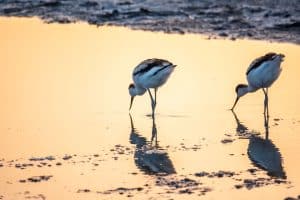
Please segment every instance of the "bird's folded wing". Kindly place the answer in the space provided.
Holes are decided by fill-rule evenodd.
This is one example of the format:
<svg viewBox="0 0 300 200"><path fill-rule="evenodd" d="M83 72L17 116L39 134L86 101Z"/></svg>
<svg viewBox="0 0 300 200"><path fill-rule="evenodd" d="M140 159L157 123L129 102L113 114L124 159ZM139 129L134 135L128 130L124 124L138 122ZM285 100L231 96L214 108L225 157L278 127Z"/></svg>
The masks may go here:
<svg viewBox="0 0 300 200"><path fill-rule="evenodd" d="M166 60L160 59L147 59L142 62L134 69L133 74L134 76L138 74L142 74L147 72L156 67L157 68L163 68L168 66L172 66L173 64Z"/></svg>
<svg viewBox="0 0 300 200"><path fill-rule="evenodd" d="M252 62L248 68L246 72L246 75L248 75L252 70L257 68L257 67L261 66L261 64L265 62L273 59L273 57L277 54L273 53L267 53L267 54L258 58L253 61Z"/></svg>

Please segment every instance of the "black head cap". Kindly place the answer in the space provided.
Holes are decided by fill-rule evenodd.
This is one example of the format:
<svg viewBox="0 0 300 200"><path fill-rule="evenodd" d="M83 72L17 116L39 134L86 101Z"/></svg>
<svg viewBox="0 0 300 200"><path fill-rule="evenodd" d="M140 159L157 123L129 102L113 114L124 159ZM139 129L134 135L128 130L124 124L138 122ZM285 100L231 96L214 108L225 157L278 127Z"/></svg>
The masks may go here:
<svg viewBox="0 0 300 200"><path fill-rule="evenodd" d="M280 53L278 55L283 58L285 57L285 55Z"/></svg>
<svg viewBox="0 0 300 200"><path fill-rule="evenodd" d="M236 93L238 93L239 88L242 88L249 87L245 84L238 84L235 89Z"/></svg>
<svg viewBox="0 0 300 200"><path fill-rule="evenodd" d="M128 88L128 89L133 88L136 86L132 83L131 83Z"/></svg>
<svg viewBox="0 0 300 200"><path fill-rule="evenodd" d="M277 54L273 52L270 52L266 54L263 56L266 58L274 58Z"/></svg>

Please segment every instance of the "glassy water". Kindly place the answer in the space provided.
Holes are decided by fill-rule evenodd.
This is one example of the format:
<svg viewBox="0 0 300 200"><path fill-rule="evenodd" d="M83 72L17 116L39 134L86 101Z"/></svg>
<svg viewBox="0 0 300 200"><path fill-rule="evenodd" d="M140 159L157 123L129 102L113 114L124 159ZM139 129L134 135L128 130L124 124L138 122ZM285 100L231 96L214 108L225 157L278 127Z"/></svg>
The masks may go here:
<svg viewBox="0 0 300 200"><path fill-rule="evenodd" d="M1 150L0 155L0 199L46 198L51 199L124 199L128 198L143 199L195 199L201 197L205 199L251 199L255 198L282 199L288 196L297 197L300 193L299 153L300 135L300 101L299 67L300 47L292 44L242 40L233 41L217 39L209 40L204 36L190 34L182 35L146 32L117 27L96 27L81 23L68 25L46 24L37 19L11 18L0 18L1 43L0 52L0 106L1 110L0 117ZM281 76L269 91L270 105L269 129L265 129L263 111L263 91L250 94L241 99L234 114L229 110L235 99L235 86L246 81L245 72L252 59L271 51L286 54ZM166 84L158 90L157 114L154 120L149 116L151 109L150 100L147 94L136 98L130 116L128 111L130 99L128 89L133 68L142 60L153 57L167 59L178 66Z"/></svg>

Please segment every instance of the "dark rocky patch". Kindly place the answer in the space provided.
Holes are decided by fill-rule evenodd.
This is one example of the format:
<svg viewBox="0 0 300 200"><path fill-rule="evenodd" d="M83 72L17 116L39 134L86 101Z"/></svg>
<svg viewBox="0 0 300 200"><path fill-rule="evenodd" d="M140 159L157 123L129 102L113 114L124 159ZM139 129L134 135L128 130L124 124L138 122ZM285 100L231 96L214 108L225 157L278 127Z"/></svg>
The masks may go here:
<svg viewBox="0 0 300 200"><path fill-rule="evenodd" d="M207 172L199 172L194 174L196 175L194 176L201 177L207 176L210 174Z"/></svg>
<svg viewBox="0 0 300 200"><path fill-rule="evenodd" d="M222 37L228 37L229 35L225 32L220 32L218 35ZM223 27L222 26L222 28L223 28Z"/></svg>
<svg viewBox="0 0 300 200"><path fill-rule="evenodd" d="M127 5L131 5L133 3L130 1L122 1L117 3L119 4L117 5L122 5L120 6Z"/></svg>
<svg viewBox="0 0 300 200"><path fill-rule="evenodd" d="M287 198L284 198L284 200L299 200L300 198L289 197L285 197Z"/></svg>
<svg viewBox="0 0 300 200"><path fill-rule="evenodd" d="M220 171L210 174L214 177L222 178L223 177L231 177L237 174L235 172L225 171Z"/></svg>
<svg viewBox="0 0 300 200"><path fill-rule="evenodd" d="M47 0L43 2L39 5L42 6L60 6L61 4L61 2L57 0Z"/></svg>
<svg viewBox="0 0 300 200"><path fill-rule="evenodd" d="M243 188L243 185L239 184L233 186L237 189L239 189Z"/></svg>
<svg viewBox="0 0 300 200"><path fill-rule="evenodd" d="M200 184L196 181L189 178L184 178L180 180L174 180L163 177L158 177L158 179L156 181L156 185L161 186L167 186L169 187L178 189L179 188L194 187L199 185Z"/></svg>
<svg viewBox="0 0 300 200"><path fill-rule="evenodd" d="M261 178L257 179L245 179L243 182L244 187L248 188L246 189L251 189L255 187L260 187L266 184L265 181L267 179Z"/></svg>
<svg viewBox="0 0 300 200"><path fill-rule="evenodd" d="M97 1L86 1L82 3L81 2L80 6L87 7L94 7L99 5Z"/></svg>
<svg viewBox="0 0 300 200"><path fill-rule="evenodd" d="M120 187L115 189L109 190L107 190L103 192L98 192L96 193L107 194L118 193L122 195L122 194L134 191L141 191L145 189L142 187L130 188Z"/></svg>
<svg viewBox="0 0 300 200"><path fill-rule="evenodd" d="M255 168L251 168L246 171L251 172L249 173L254 174L259 170Z"/></svg>
<svg viewBox="0 0 300 200"><path fill-rule="evenodd" d="M42 194L32 195L29 194L31 193L26 193L24 197L26 199L35 199L40 200L38 199L42 200L46 200L46 196Z"/></svg>
<svg viewBox="0 0 300 200"><path fill-rule="evenodd" d="M78 192L76 193L88 193L92 191L89 189L80 189L76 191Z"/></svg>
<svg viewBox="0 0 300 200"><path fill-rule="evenodd" d="M50 161L55 160L55 157L51 156L48 156L44 157L33 157L28 160L31 161L43 161L47 160Z"/></svg>
<svg viewBox="0 0 300 200"><path fill-rule="evenodd" d="M72 156L70 155L65 155L62 159L64 160L68 160L72 158Z"/></svg>
<svg viewBox="0 0 300 200"><path fill-rule="evenodd" d="M157 177L156 184L156 186L165 187L167 187L168 188L167 193L171 193L186 194L198 193L198 195L204 195L208 192L212 191L212 189L201 185L203 184L197 181L186 177L181 179L178 179L174 177L166 177L160 176L162 177Z"/></svg>
<svg viewBox="0 0 300 200"><path fill-rule="evenodd" d="M240 184L235 185L235 188L238 189L239 189L243 187L247 188L248 190L252 190L251 189L265 186L273 184L286 184L291 183L285 180L279 179L268 178L264 178L260 177L261 178L249 179L244 179L242 183Z"/></svg>
<svg viewBox="0 0 300 200"><path fill-rule="evenodd" d="M225 171L221 170L217 172L206 172L204 171L193 174L197 177L217 178L226 178L224 177L230 178L238 183L233 186L233 187L237 189L246 188L250 190L254 188L261 187L273 184L290 184L290 182L284 179L271 177L263 178L265 177L253 178L243 179L239 177L242 174L244 174L244 172L239 172ZM255 177L256 176L256 172L260 169L252 168L245 171L248 172Z"/></svg>
<svg viewBox="0 0 300 200"><path fill-rule="evenodd" d="M25 168L30 167L35 166L31 163L22 163L24 164L17 163L16 165L15 163L15 168L22 169L27 169Z"/></svg>
<svg viewBox="0 0 300 200"><path fill-rule="evenodd" d="M226 144L231 143L235 140L231 139L228 138L226 139L221 140L221 143Z"/></svg>
<svg viewBox="0 0 300 200"><path fill-rule="evenodd" d="M169 149L173 151L196 151L201 149L202 145L198 144L195 144L191 146L187 146L183 143L180 143L179 146L172 147L170 146L166 146L166 149Z"/></svg>
<svg viewBox="0 0 300 200"><path fill-rule="evenodd" d="M41 176L35 176L28 178L26 179L28 180L23 179L19 180L20 183L24 183L29 182L35 183L45 181L47 181L54 176L50 175L43 175Z"/></svg>
<svg viewBox="0 0 300 200"><path fill-rule="evenodd" d="M114 146L115 147L109 150L114 153L112 154L114 155L129 155L133 153L132 149L128 147L118 144ZM116 158L117 160L117 157Z"/></svg>
<svg viewBox="0 0 300 200"><path fill-rule="evenodd" d="M28 17L37 16L49 23L55 22L62 23L68 23L78 21L83 21L100 26L105 24L121 26L128 26L134 29L138 29L154 31L163 31L167 33L178 33L183 34L188 32L193 33L202 33L214 36L233 38L245 38L262 39L300 43L300 5L298 0L285 1L281 0L276 2L267 0L259 1L252 0L248 1L239 1L235 0L229 1L215 1L211 0L203 1L163 1L119 0L114 1L106 0L99 1L95 0L66 0L62 1L56 0L26 0L18 1L2 0L0 3L0 15L5 16L21 16Z"/></svg>
<svg viewBox="0 0 300 200"><path fill-rule="evenodd" d="M180 194L192 194L193 192L193 191L187 188L186 189L180 190L179 191Z"/></svg>
<svg viewBox="0 0 300 200"><path fill-rule="evenodd" d="M216 178L231 177L236 176L234 175L239 175L236 172L226 171L221 170L217 172L210 172L212 173L204 172L199 172L194 174L195 176L200 177Z"/></svg>

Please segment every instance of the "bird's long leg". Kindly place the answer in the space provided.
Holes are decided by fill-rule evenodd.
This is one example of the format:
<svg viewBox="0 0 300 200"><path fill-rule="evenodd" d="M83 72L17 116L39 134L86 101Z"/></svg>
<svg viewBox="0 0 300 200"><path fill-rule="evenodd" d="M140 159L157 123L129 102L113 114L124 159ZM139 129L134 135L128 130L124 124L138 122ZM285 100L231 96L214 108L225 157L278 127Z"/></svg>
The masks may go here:
<svg viewBox="0 0 300 200"><path fill-rule="evenodd" d="M265 90L263 87L264 96L265 94L264 105L264 116L265 126L267 129L268 125L268 120L269 116L268 111L268 100L267 87Z"/></svg>
<svg viewBox="0 0 300 200"><path fill-rule="evenodd" d="M156 147L158 143L157 140L157 130L155 120L155 116L152 116L152 123L153 121L152 128L152 132L151 143L152 145L153 139L155 141L155 145Z"/></svg>
<svg viewBox="0 0 300 200"><path fill-rule="evenodd" d="M268 92L268 88L266 88L266 92L267 102L267 116L269 119L269 101Z"/></svg>
<svg viewBox="0 0 300 200"><path fill-rule="evenodd" d="M157 88L154 88L155 96L155 108L157 104Z"/></svg>
<svg viewBox="0 0 300 200"><path fill-rule="evenodd" d="M264 101L264 115L265 117L266 109L266 105L265 107L266 99L266 94L264 88L262 88L262 89L264 93L264 98L265 96Z"/></svg>
<svg viewBox="0 0 300 200"><path fill-rule="evenodd" d="M154 115L155 107L155 103L152 95L150 89L147 89L148 92L151 100L152 114L153 117Z"/></svg>
<svg viewBox="0 0 300 200"><path fill-rule="evenodd" d="M265 128L265 139L268 139L269 137L269 116L264 114L264 118Z"/></svg>
<svg viewBox="0 0 300 200"><path fill-rule="evenodd" d="M267 103L266 108L266 113L264 113L265 133L265 139L267 140L269 137L269 114L268 99L268 89L266 89L266 98L265 96L266 100L266 105Z"/></svg>

